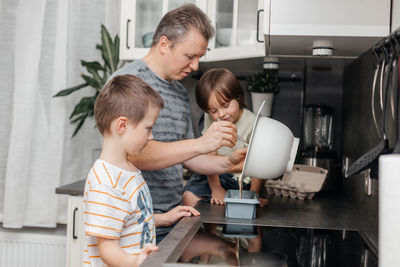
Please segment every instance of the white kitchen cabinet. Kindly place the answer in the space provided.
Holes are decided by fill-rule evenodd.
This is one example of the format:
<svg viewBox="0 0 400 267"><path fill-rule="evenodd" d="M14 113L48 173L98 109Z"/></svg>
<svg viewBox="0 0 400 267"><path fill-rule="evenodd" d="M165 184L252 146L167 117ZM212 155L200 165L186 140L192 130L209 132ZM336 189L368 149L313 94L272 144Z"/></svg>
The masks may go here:
<svg viewBox="0 0 400 267"><path fill-rule="evenodd" d="M72 267L83 266L83 260L82 256L84 247L84 239L85 235L84 230L83 209L84 205L82 196L68 196L68 211L67 234L67 267Z"/></svg>
<svg viewBox="0 0 400 267"><path fill-rule="evenodd" d="M164 14L170 10L187 3L191 3L195 4L207 14L216 30L216 36L209 43L206 55L200 61L211 61L224 60L264 56L265 52L263 41L263 14L262 9L264 4L263 0L170 0L166 1L154 0L122 0L121 5L121 17L120 34L121 38L120 47L120 59L125 60L132 60L141 58L145 56L149 50L148 45L144 39L149 38Z"/></svg>
<svg viewBox="0 0 400 267"><path fill-rule="evenodd" d="M333 50L333 56L354 57L359 55L375 44L383 37L389 34L390 12L390 0L354 0L350 1L344 0L324 0L326 1L314 0L301 1L293 0L264 0L264 29L266 41L266 54L272 56L276 55L281 56L311 56L313 44L314 40L327 40L332 42Z"/></svg>
<svg viewBox="0 0 400 267"><path fill-rule="evenodd" d="M121 13L120 36L120 60L131 60L143 58L148 53L151 42L152 35L163 15L169 11L186 3L192 3L196 5L206 13L207 4L206 0L162 0L164 1L156 0L121 0Z"/></svg>
<svg viewBox="0 0 400 267"><path fill-rule="evenodd" d="M265 50L263 32L263 0L209 0L208 5L208 14L216 31L216 36L210 41L208 51L204 61L213 61L245 58L258 57L263 57L265 54Z"/></svg>

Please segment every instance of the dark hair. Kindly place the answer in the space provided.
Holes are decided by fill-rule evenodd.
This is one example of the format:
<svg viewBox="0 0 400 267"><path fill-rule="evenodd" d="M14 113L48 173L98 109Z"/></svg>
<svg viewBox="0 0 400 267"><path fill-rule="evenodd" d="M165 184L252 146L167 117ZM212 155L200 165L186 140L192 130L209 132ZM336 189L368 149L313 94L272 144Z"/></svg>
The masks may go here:
<svg viewBox="0 0 400 267"><path fill-rule="evenodd" d="M241 109L246 107L245 101L245 97L243 89L241 86L239 81L233 73L228 70L224 68L215 68L208 71L202 76L197 85L195 90L197 102L200 108L206 112L209 110L208 103L211 94L214 92L216 93L217 99L221 104L233 100L237 100Z"/></svg>
<svg viewBox="0 0 400 267"><path fill-rule="evenodd" d="M125 116L135 125L140 122L144 118L150 107L150 105L162 109L164 105L164 102L161 96L145 82L141 79L132 75L122 75L120 76L116 76L107 83L97 97L94 108L95 119L97 127L102 135L110 130L110 127L113 120L121 116Z"/></svg>
<svg viewBox="0 0 400 267"><path fill-rule="evenodd" d="M198 30L204 38L208 41L215 35L215 31L209 19L205 13L199 8L193 4L187 4L172 10L165 14L159 23L157 27L153 36L152 45L157 44L162 36L166 36L173 45L192 28L194 28Z"/></svg>

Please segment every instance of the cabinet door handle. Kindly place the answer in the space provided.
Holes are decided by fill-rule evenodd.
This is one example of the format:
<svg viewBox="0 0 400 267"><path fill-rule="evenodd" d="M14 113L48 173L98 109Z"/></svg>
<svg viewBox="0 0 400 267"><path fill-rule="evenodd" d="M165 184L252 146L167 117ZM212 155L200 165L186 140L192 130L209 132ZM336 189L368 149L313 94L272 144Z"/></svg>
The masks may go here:
<svg viewBox="0 0 400 267"><path fill-rule="evenodd" d="M78 210L78 208L76 207L73 212L73 220L72 225L73 223L73 228L72 235L73 239L77 239L78 238L75 232L75 227L76 213Z"/></svg>
<svg viewBox="0 0 400 267"><path fill-rule="evenodd" d="M127 49L130 49L128 38L129 36L129 24L131 20L129 19L127 20L126 31L126 45Z"/></svg>
<svg viewBox="0 0 400 267"><path fill-rule="evenodd" d="M259 30L260 14L262 12L264 12L264 9L259 9L257 12L257 25L256 40L260 43L264 43L264 41L263 40L259 40Z"/></svg>

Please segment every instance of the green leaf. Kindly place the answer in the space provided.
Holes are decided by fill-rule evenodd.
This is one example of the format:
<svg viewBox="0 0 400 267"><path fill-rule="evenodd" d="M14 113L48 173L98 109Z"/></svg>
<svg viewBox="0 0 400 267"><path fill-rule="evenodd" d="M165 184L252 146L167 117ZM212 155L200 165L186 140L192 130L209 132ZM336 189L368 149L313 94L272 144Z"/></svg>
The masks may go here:
<svg viewBox="0 0 400 267"><path fill-rule="evenodd" d="M73 137L77 134L80 129L85 121L87 117L87 115L83 115L80 119L80 120L73 133L72 136Z"/></svg>
<svg viewBox="0 0 400 267"><path fill-rule="evenodd" d="M116 70L116 66L113 62L113 43L109 33L103 24L102 26L101 24L101 34L102 46L101 44L102 57L105 63L105 64L109 69L110 73L114 73Z"/></svg>
<svg viewBox="0 0 400 267"><path fill-rule="evenodd" d="M98 95L107 81L110 74L114 73L119 68L123 66L124 62L119 62L119 50L120 40L117 34L113 41L104 25L101 25L101 44L96 44L96 48L101 52L101 56L104 62L104 63L97 61L89 61L81 60L81 65L86 68L87 73L80 75L85 82L79 85L59 91L54 97L65 96L70 94L84 87L89 86L95 89L94 96L88 97L83 97L73 110L69 117L71 123L78 123L73 135L75 136L83 124L87 117L93 116L94 112L94 105Z"/></svg>
<svg viewBox="0 0 400 267"><path fill-rule="evenodd" d="M84 83L70 88L64 89L60 91L55 95L52 97L57 97L66 96L76 91L89 85L88 83Z"/></svg>
<svg viewBox="0 0 400 267"><path fill-rule="evenodd" d="M88 62L90 61L81 60L81 65L87 69L89 69L97 71L101 70L104 71L105 69L98 61L94 61Z"/></svg>
<svg viewBox="0 0 400 267"><path fill-rule="evenodd" d="M69 118L71 120L73 120L75 116L78 116L83 113L90 115L90 116L93 115L94 111L94 106L97 95L89 97L83 97L80 101L74 108Z"/></svg>
<svg viewBox="0 0 400 267"><path fill-rule="evenodd" d="M98 84L102 86L105 82L101 76L100 78L99 71L105 72L105 68L104 67L100 65L100 63L96 61L92 62L88 62L81 60L81 65L85 67L86 67L87 71L93 76L93 78L97 83Z"/></svg>
<svg viewBox="0 0 400 267"><path fill-rule="evenodd" d="M117 34L114 39L113 52L113 64L117 70L119 59L119 52L120 40Z"/></svg>
<svg viewBox="0 0 400 267"><path fill-rule="evenodd" d="M92 87L99 91L102 89L103 85L102 81L101 80L99 81L87 75L83 74L81 74L81 77Z"/></svg>
<svg viewBox="0 0 400 267"><path fill-rule="evenodd" d="M264 72L257 72L252 75L249 77L247 77L248 85L248 90L251 92L277 93L279 92L279 85L278 70L268 70Z"/></svg>

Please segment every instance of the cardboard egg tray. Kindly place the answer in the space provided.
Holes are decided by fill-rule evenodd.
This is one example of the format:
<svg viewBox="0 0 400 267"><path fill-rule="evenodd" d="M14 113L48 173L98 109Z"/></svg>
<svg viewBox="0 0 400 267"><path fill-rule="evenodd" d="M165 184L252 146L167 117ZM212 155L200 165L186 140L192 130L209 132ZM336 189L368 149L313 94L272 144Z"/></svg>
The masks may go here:
<svg viewBox="0 0 400 267"><path fill-rule="evenodd" d="M281 179L271 180L273 179L267 180L265 185L267 190L268 195L273 196L277 196L295 198L301 200L308 199L312 199L316 193L320 191L325 181L328 171L322 168L305 165L294 165L292 172L285 174Z"/></svg>

